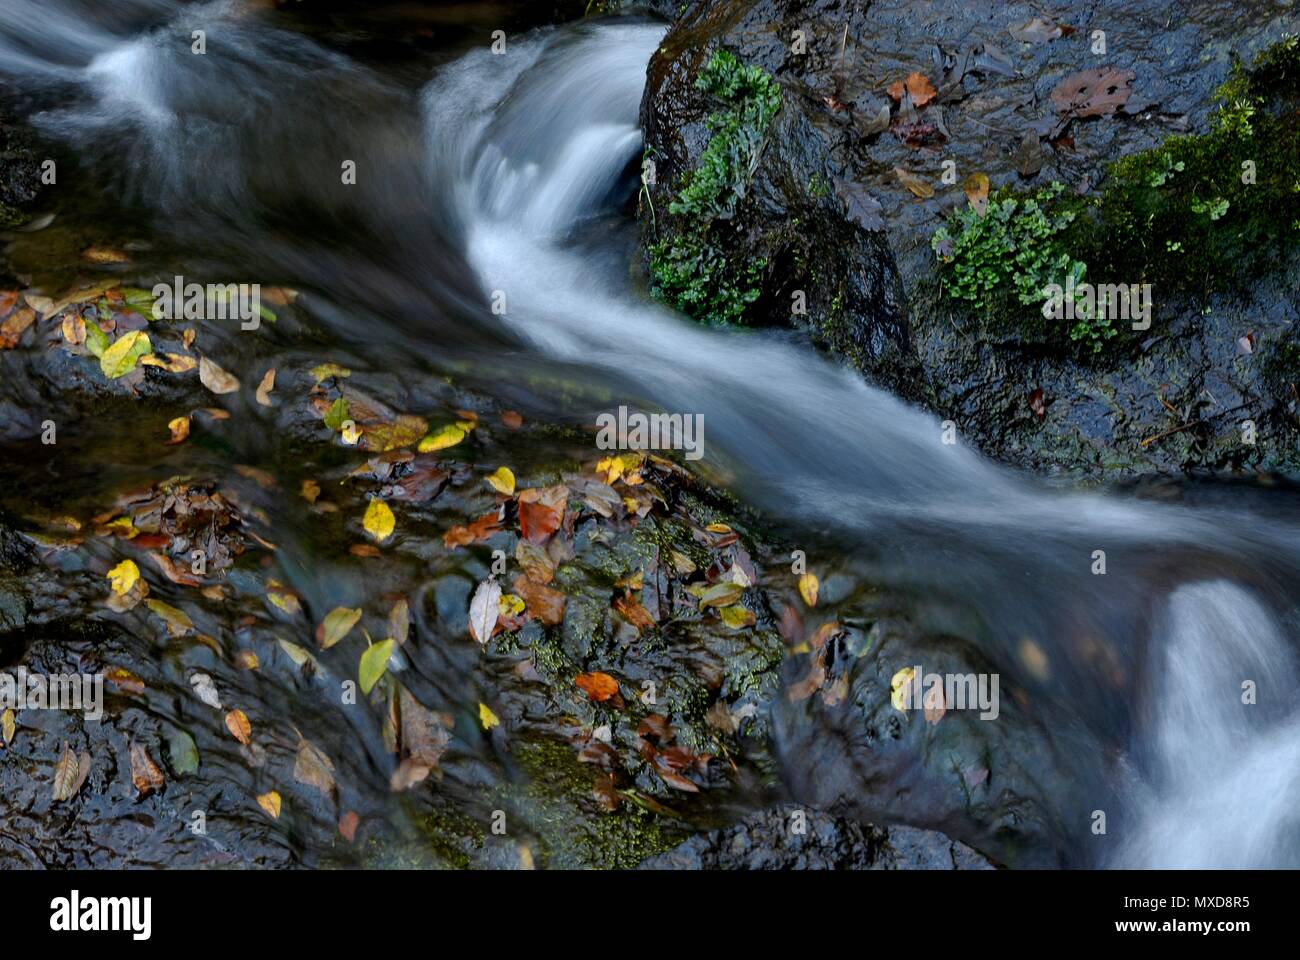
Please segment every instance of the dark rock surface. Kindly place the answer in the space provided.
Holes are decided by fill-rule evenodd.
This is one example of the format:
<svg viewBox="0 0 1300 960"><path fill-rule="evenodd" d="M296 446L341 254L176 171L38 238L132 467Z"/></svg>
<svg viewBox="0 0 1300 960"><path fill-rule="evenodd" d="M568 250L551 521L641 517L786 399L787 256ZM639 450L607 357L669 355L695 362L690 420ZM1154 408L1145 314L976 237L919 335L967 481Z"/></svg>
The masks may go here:
<svg viewBox="0 0 1300 960"><path fill-rule="evenodd" d="M702 62L720 47L769 72L781 83L784 101L738 215L737 258L767 257L769 263L753 322L802 326L873 380L955 421L964 438L997 457L1038 471L1101 478L1198 468L1296 470L1295 372L1285 348L1294 340L1298 270L1293 266L1241 296L1157 300L1150 331L1123 330L1121 347L1108 362L1093 363L1021 336L993 336L939 299L929 239L948 211L966 203L961 180L983 171L997 187L1032 189L1057 181L1081 192L1097 190L1107 161L1154 147L1173 134L1204 132L1234 56L1247 59L1295 27L1290 3L1238 5L1206 0L1178 4L1111 0L1059 16L1071 34L1046 42L1022 42L1010 31L1046 14L1033 4L975 5L965 3L697 0L684 5L650 67L642 114L648 145L661 164L654 195L660 230L672 228L662 213L682 171L691 169L706 142L707 97L692 85ZM1040 143L1035 165L1016 160L1027 133L1057 124L1049 94L1066 75L1103 64L1134 72L1132 97L1119 114L1076 120ZM934 81L938 97L914 118L916 136L905 138L906 127L878 131L872 121L892 105L886 88L916 71ZM920 177L936 194L922 200L903 187L897 168ZM789 317L790 290L808 292L809 317ZM1026 398L1041 387L1047 410L1041 421ZM1256 421L1258 443L1242 443L1242 420ZM1250 330L1256 337L1254 353L1243 356L1236 342ZM1106 32L1106 54L1091 52L1096 30ZM804 31L808 53L792 53L795 31ZM946 162L955 162L955 181L942 180Z"/></svg>
<svg viewBox="0 0 1300 960"><path fill-rule="evenodd" d="M965 870L994 869L994 865L973 849L933 831L895 825L862 824L830 813L787 806L751 815L734 825L693 837L672 850L642 862L640 869L704 870L721 869L774 870L893 870L900 869Z"/></svg>

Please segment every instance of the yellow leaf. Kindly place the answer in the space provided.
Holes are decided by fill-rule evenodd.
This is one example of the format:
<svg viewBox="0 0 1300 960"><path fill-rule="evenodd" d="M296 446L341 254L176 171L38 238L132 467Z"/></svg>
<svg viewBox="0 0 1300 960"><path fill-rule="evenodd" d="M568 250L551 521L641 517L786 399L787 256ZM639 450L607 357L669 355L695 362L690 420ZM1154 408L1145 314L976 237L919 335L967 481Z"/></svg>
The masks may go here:
<svg viewBox="0 0 1300 960"><path fill-rule="evenodd" d="M732 532L732 528L726 524L720 523L711 523L706 526L705 530L712 533L727 534Z"/></svg>
<svg viewBox="0 0 1300 960"><path fill-rule="evenodd" d="M363 611L359 608L337 607L328 613L317 629L316 636L318 642L324 650L330 648L345 637L361 618Z"/></svg>
<svg viewBox="0 0 1300 960"><path fill-rule="evenodd" d="M395 518L392 511L384 501L376 498L371 500L363 519L363 527L376 541L382 543L392 535L395 527Z"/></svg>
<svg viewBox="0 0 1300 960"><path fill-rule="evenodd" d="M422 453L447 448L458 444L463 441L468 434L468 424L461 422L445 425L422 439L419 444L418 451Z"/></svg>
<svg viewBox="0 0 1300 960"><path fill-rule="evenodd" d="M335 363L331 362L319 365L311 369L311 373L318 385L323 380L330 377L349 377L351 373L350 370Z"/></svg>
<svg viewBox="0 0 1300 960"><path fill-rule="evenodd" d="M274 819L278 819L280 814L282 803L281 795L276 791L272 790L264 794L257 796L257 801L261 808L265 811Z"/></svg>
<svg viewBox="0 0 1300 960"><path fill-rule="evenodd" d="M799 578L798 587L800 594L807 605L811 607L816 606L818 598L819 582L815 574L809 573L805 573Z"/></svg>
<svg viewBox="0 0 1300 960"><path fill-rule="evenodd" d="M167 441L168 445L173 445L181 443L189 437L191 422L189 416L182 416L169 421L168 426L171 433L171 439Z"/></svg>
<svg viewBox="0 0 1300 960"><path fill-rule="evenodd" d="M481 702L479 704L479 718L484 730L489 730L500 725L500 720L492 710L485 704Z"/></svg>
<svg viewBox="0 0 1300 960"><path fill-rule="evenodd" d="M621 457L615 456L600 460L596 466L597 473L601 475L605 483L611 485L621 476L623 469L623 462Z"/></svg>
<svg viewBox="0 0 1300 960"><path fill-rule="evenodd" d="M500 493L510 496L514 494L516 486L515 476L509 468L503 466L487 477L487 482Z"/></svg>
<svg viewBox="0 0 1300 960"><path fill-rule="evenodd" d="M108 571L107 576L110 580L111 587L116 594L120 596L126 595L139 578L140 574L138 567L134 561L127 559Z"/></svg>
<svg viewBox="0 0 1300 960"><path fill-rule="evenodd" d="M720 614L725 626L735 629L754 625L756 621L755 615L742 605L737 604L720 609Z"/></svg>
<svg viewBox="0 0 1300 960"><path fill-rule="evenodd" d="M6 708L0 716L0 732L3 736L4 741L6 745L12 743L15 733L15 715L12 708Z"/></svg>
<svg viewBox="0 0 1300 960"><path fill-rule="evenodd" d="M369 647L362 653L359 665L359 683L363 693L368 694L387 669L387 664L396 642L390 638Z"/></svg>
<svg viewBox="0 0 1300 960"><path fill-rule="evenodd" d="M498 601L498 610L501 616L506 617L516 616L524 611L526 605L524 600L516 594L503 594Z"/></svg>
<svg viewBox="0 0 1300 960"><path fill-rule="evenodd" d="M295 616L300 612L301 606L298 597L277 581L269 580L267 584L267 596L273 605L291 616Z"/></svg>
<svg viewBox="0 0 1300 960"><path fill-rule="evenodd" d="M357 426L353 420L344 421L340 434L345 444L350 445L356 445L360 439L362 432L361 428Z"/></svg>
<svg viewBox="0 0 1300 960"><path fill-rule="evenodd" d="M146 601L146 606L167 623L170 636L182 636L195 626L190 618L182 611L159 600L151 599Z"/></svg>
<svg viewBox="0 0 1300 960"><path fill-rule="evenodd" d="M891 680L891 703L895 709L905 713L911 705L911 684L916 672L915 667L907 667L898 671Z"/></svg>
<svg viewBox="0 0 1300 960"><path fill-rule="evenodd" d="M927 199L933 197L935 192L933 187L922 178L902 167L895 167L894 171L900 182L919 199Z"/></svg>
<svg viewBox="0 0 1300 960"><path fill-rule="evenodd" d="M251 724L246 714L241 709L233 709L225 715L225 723L229 731L241 744L248 745L251 741Z"/></svg>
<svg viewBox="0 0 1300 960"><path fill-rule="evenodd" d="M152 346L145 331L136 330L125 333L115 341L105 350L100 359L102 373L110 379L117 379L131 372L135 367L138 359L143 355L152 353Z"/></svg>

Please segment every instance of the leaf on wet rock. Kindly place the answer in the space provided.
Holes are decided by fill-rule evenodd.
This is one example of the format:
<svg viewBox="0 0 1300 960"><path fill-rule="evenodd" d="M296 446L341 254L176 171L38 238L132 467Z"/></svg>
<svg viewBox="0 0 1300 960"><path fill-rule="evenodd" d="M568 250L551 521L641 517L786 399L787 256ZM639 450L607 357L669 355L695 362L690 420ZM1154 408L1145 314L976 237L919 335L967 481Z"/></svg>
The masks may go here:
<svg viewBox="0 0 1300 960"><path fill-rule="evenodd" d="M194 628L192 620L182 611L160 600L152 599L146 601L146 606L167 623L169 635L174 636L182 636Z"/></svg>
<svg viewBox="0 0 1300 960"><path fill-rule="evenodd" d="M282 798L278 791L273 790L256 797L257 802L262 809L270 816L274 819L278 819L280 815L282 807Z"/></svg>
<svg viewBox="0 0 1300 960"><path fill-rule="evenodd" d="M386 671L388 662L396 643L390 638L370 646L362 653L359 664L359 683L363 693L368 694Z"/></svg>
<svg viewBox="0 0 1300 960"><path fill-rule="evenodd" d="M479 584L472 598L469 611L469 627L472 637L482 645L490 640L499 615L499 603L502 593L500 585L492 577Z"/></svg>
<svg viewBox="0 0 1300 960"><path fill-rule="evenodd" d="M91 320L84 327L86 336L85 343L88 352L93 356L101 358L110 345L109 339L97 321Z"/></svg>
<svg viewBox="0 0 1300 960"><path fill-rule="evenodd" d="M689 593L697 598L701 611L710 607L722 608L738 603L745 590L740 585L730 581L726 581L707 586L702 584L693 585L687 589Z"/></svg>
<svg viewBox="0 0 1300 960"><path fill-rule="evenodd" d="M327 796L331 795L335 788L334 764L326 754L305 738L301 738L298 745L293 774L295 781L315 788Z"/></svg>
<svg viewBox="0 0 1300 960"><path fill-rule="evenodd" d="M213 679L209 675L202 673L195 673L190 679L190 683L199 699L206 704L218 710L222 709L221 701Z"/></svg>
<svg viewBox="0 0 1300 960"><path fill-rule="evenodd" d="M349 810L340 817L338 825L338 829L341 836L351 844L355 842L355 834L360 822L360 818L356 811Z"/></svg>
<svg viewBox="0 0 1300 960"><path fill-rule="evenodd" d="M132 782L136 789L139 797L143 798L161 789L165 783L163 772L150 756L146 748L140 744L133 744L130 749L130 757Z"/></svg>
<svg viewBox="0 0 1300 960"><path fill-rule="evenodd" d="M120 596L125 596L131 589L139 578L140 574L137 564L132 560L128 559L123 561L108 571L107 575L113 592Z"/></svg>
<svg viewBox="0 0 1300 960"><path fill-rule="evenodd" d="M246 746L251 743L251 724L246 714L241 709L234 709L225 714L225 725L235 739Z"/></svg>
<svg viewBox="0 0 1300 960"><path fill-rule="evenodd" d="M388 635L394 639L398 645L404 644L408 638L410 625L410 617L409 604L405 598L400 598L393 604L388 617Z"/></svg>
<svg viewBox="0 0 1300 960"><path fill-rule="evenodd" d="M592 672L579 675L574 678L575 684L587 694L588 698L594 702L603 702L611 699L619 693L619 683L611 676L602 672Z"/></svg>
<svg viewBox="0 0 1300 960"><path fill-rule="evenodd" d="M894 172L899 181L912 193L920 199L927 199L933 197L935 193L934 188L921 177L902 167L895 166Z"/></svg>
<svg viewBox="0 0 1300 960"><path fill-rule="evenodd" d="M1044 157L1039 134L1033 130L1028 130L1022 139L1014 158L1014 164L1019 174L1024 177L1031 177L1035 175L1041 170L1044 163Z"/></svg>
<svg viewBox="0 0 1300 960"><path fill-rule="evenodd" d="M819 581L815 574L809 572L800 576L798 583L798 588L801 596L806 604L810 607L815 607L818 599L819 585Z"/></svg>
<svg viewBox="0 0 1300 960"><path fill-rule="evenodd" d="M1126 104L1132 92L1130 85L1137 75L1133 71L1119 69L1113 66L1106 66L1081 71L1067 76L1052 90L1050 97L1058 113L1081 118L1111 114Z"/></svg>
<svg viewBox="0 0 1300 960"><path fill-rule="evenodd" d="M845 203L848 218L866 230L872 232L877 232L886 229L882 214L883 208L881 203L869 193L865 185L836 178L834 182L837 194Z"/></svg>
<svg viewBox="0 0 1300 960"><path fill-rule="evenodd" d="M496 714L484 703L479 702L479 717L482 727L485 731L490 730L500 725L500 721Z"/></svg>
<svg viewBox="0 0 1300 960"><path fill-rule="evenodd" d="M513 472L507 467L502 466L487 477L487 482L499 492L507 496L512 496L515 491L516 481Z"/></svg>
<svg viewBox="0 0 1300 960"><path fill-rule="evenodd" d="M1024 23L1010 27L1009 32L1016 40L1027 43L1044 43L1075 33L1075 28L1068 25L1052 23L1037 16Z"/></svg>
<svg viewBox="0 0 1300 960"><path fill-rule="evenodd" d="M512 591L523 598L529 612L545 625L556 626L563 623L567 599L565 594L536 582L521 574L516 577L512 585Z"/></svg>
<svg viewBox="0 0 1300 960"><path fill-rule="evenodd" d="M348 634L361 618L363 611L359 608L337 607L329 612L321 623L317 626L316 635L317 643L324 649L328 649L340 641Z"/></svg>
<svg viewBox="0 0 1300 960"><path fill-rule="evenodd" d="M518 496L518 510L521 535L532 544L544 544L559 527L570 491L566 485L556 485L544 488L531 488L520 492Z"/></svg>
<svg viewBox="0 0 1300 960"><path fill-rule="evenodd" d="M31 326L35 319L35 311L29 306L18 310L0 323L0 350L12 349L17 346L26 330Z"/></svg>
<svg viewBox="0 0 1300 960"><path fill-rule="evenodd" d="M221 395L236 392L240 387L239 380L212 361L206 357L201 357L199 363L199 374L201 383L213 393Z"/></svg>
<svg viewBox="0 0 1300 960"><path fill-rule="evenodd" d="M520 564L527 578L535 583L543 585L549 584L553 580L555 572L555 562L544 548L521 539L516 544L515 555L516 561Z"/></svg>
<svg viewBox="0 0 1300 960"><path fill-rule="evenodd" d="M625 593L614 601L613 607L618 614L639 630L655 629L656 624L654 620L644 606L629 593Z"/></svg>
<svg viewBox="0 0 1300 960"><path fill-rule="evenodd" d="M908 75L904 84L914 106L918 108L922 108L933 100L937 95L937 91L927 76L919 72L913 72Z"/></svg>
<svg viewBox="0 0 1300 960"><path fill-rule="evenodd" d="M383 500L376 498L371 500L363 519L363 528L377 543L382 543L392 535L395 527L395 518L393 512Z"/></svg>
<svg viewBox="0 0 1300 960"><path fill-rule="evenodd" d="M263 377L256 390L255 397L257 404L264 406L271 406L272 403L270 395L273 390L275 385L276 369L272 366Z"/></svg>
<svg viewBox="0 0 1300 960"><path fill-rule="evenodd" d="M990 181L987 175L981 172L969 174L963 184L963 191L971 206L978 216L983 216L987 210Z"/></svg>
<svg viewBox="0 0 1300 960"><path fill-rule="evenodd" d="M738 604L722 608L719 612L722 620L727 627L734 629L739 629L755 625L756 619L754 613L743 606Z"/></svg>
<svg viewBox="0 0 1300 960"><path fill-rule="evenodd" d="M301 482L300 495L309 503L314 504L321 493L321 486L314 480L308 479Z"/></svg>
<svg viewBox="0 0 1300 960"><path fill-rule="evenodd" d="M134 330L123 334L106 349L100 358L101 371L110 379L119 379L134 370L140 357L153 351L148 335L144 331Z"/></svg>
<svg viewBox="0 0 1300 960"><path fill-rule="evenodd" d="M200 762L199 752L193 738L185 731L174 727L168 735L168 760L173 771L179 775L183 775L197 772Z"/></svg>
<svg viewBox="0 0 1300 960"><path fill-rule="evenodd" d="M350 419L348 403L345 398L339 396L327 410L323 418L324 426L335 432L339 432Z"/></svg>
<svg viewBox="0 0 1300 960"><path fill-rule="evenodd" d="M6 708L0 715L0 733L6 746L12 743L14 738L16 729L15 720L15 714L13 708Z"/></svg>
<svg viewBox="0 0 1300 960"><path fill-rule="evenodd" d="M452 548L486 541L501 529L501 518L498 512L493 512L480 517L466 526L455 526L451 528L444 534L443 540L445 547Z"/></svg>
<svg viewBox="0 0 1300 960"><path fill-rule="evenodd" d="M78 792L88 776L91 760L89 752L83 752L79 757L72 752L67 742L64 741L61 755L54 770L52 799L55 803L71 799Z"/></svg>
<svg viewBox="0 0 1300 960"><path fill-rule="evenodd" d="M883 132L889 128L891 120L891 112L889 104L885 101L875 113L868 117L864 117L858 113L854 115L854 126L861 137L869 137Z"/></svg>

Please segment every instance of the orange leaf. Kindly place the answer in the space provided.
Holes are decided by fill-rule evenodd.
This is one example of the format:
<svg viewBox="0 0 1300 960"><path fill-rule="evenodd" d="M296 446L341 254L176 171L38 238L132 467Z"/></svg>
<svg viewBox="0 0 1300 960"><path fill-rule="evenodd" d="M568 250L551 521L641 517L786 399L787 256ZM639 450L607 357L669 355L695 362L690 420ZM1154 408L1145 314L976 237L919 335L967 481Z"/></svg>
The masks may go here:
<svg viewBox="0 0 1300 960"><path fill-rule="evenodd" d="M575 682L588 696L592 701L601 702L608 700L619 692L619 686L617 681L607 674L599 672L593 672L575 676Z"/></svg>
<svg viewBox="0 0 1300 960"><path fill-rule="evenodd" d="M242 744L247 745L251 744L251 723L243 710L235 709L226 714L225 719L226 726L233 736Z"/></svg>
<svg viewBox="0 0 1300 960"><path fill-rule="evenodd" d="M937 95L937 90L926 76L918 72L913 72L906 78L906 87L915 107L921 108L933 100Z"/></svg>

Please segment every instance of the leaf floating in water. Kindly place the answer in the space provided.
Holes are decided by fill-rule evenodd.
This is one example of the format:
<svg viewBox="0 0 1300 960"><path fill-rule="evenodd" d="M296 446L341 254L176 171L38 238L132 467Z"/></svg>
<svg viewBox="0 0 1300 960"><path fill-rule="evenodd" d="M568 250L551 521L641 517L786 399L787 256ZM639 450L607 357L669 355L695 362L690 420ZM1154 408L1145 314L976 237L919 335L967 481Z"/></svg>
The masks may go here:
<svg viewBox="0 0 1300 960"><path fill-rule="evenodd" d="M507 496L512 496L515 491L516 483L514 473L507 467L502 466L487 477L487 482L499 492Z"/></svg>
<svg viewBox="0 0 1300 960"><path fill-rule="evenodd" d="M317 384L326 379L332 377L339 377L343 378L350 377L351 371L347 368L332 362L330 362L313 367L310 372Z"/></svg>
<svg viewBox="0 0 1300 960"><path fill-rule="evenodd" d="M140 357L146 354L152 353L152 346L148 336L145 332L137 330L125 333L105 349L100 359L101 370L108 379L117 379L124 376L134 370Z"/></svg>
<svg viewBox="0 0 1300 960"><path fill-rule="evenodd" d="M418 452L425 453L447 448L461 443L468 434L473 425L463 422L445 425L419 441Z"/></svg>
<svg viewBox="0 0 1300 960"><path fill-rule="evenodd" d="M169 635L174 636L182 636L192 630L194 625L191 619L182 611L159 600L151 599L146 601L146 606L167 623Z"/></svg>
<svg viewBox="0 0 1300 960"><path fill-rule="evenodd" d="M235 392L240 388L239 380L212 361L206 357L201 357L199 363L199 373L201 383L212 392L220 395Z"/></svg>
<svg viewBox="0 0 1300 960"><path fill-rule="evenodd" d="M499 604L502 593L501 588L494 578L489 578L479 584L471 601L469 612L469 627L471 634L481 645L486 644L491 637L495 627L499 613Z"/></svg>
<svg viewBox="0 0 1300 960"><path fill-rule="evenodd" d="M363 519L363 527L367 533L380 543L388 539L393 533L395 526L395 518L393 512L383 500L377 498L371 500Z"/></svg>
<svg viewBox="0 0 1300 960"><path fill-rule="evenodd" d="M490 730L500 725L500 721L496 714L485 704L481 702L479 704L479 716L481 724L484 730Z"/></svg>
<svg viewBox="0 0 1300 960"><path fill-rule="evenodd" d="M271 406L272 403L270 395L275 385L276 369L272 366L263 377L256 391L255 398L257 403L263 406Z"/></svg>
<svg viewBox="0 0 1300 960"><path fill-rule="evenodd" d="M181 443L189 437L190 433L191 421L188 415L172 419L168 424L171 436L166 445L175 445Z"/></svg>

